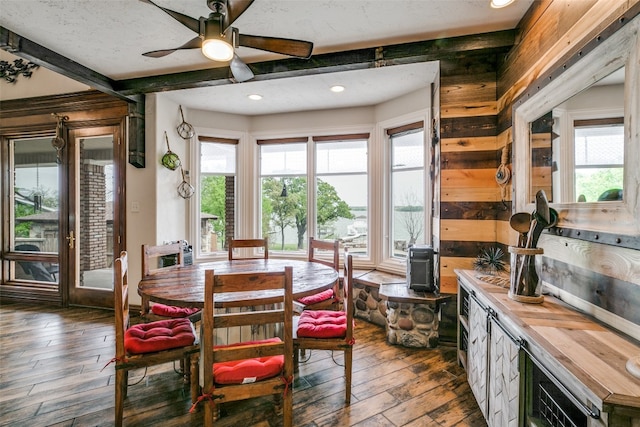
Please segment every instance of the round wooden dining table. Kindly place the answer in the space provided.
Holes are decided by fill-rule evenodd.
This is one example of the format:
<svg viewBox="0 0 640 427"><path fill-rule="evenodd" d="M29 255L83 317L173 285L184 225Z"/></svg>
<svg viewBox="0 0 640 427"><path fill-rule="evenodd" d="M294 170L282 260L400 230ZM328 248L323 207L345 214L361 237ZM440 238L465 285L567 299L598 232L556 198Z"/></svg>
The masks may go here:
<svg viewBox="0 0 640 427"><path fill-rule="evenodd" d="M249 259L245 260L221 261L203 263L186 266L166 272L160 272L150 276L143 277L138 284L138 293L142 299L142 306L148 306L149 301L170 305L184 307L195 307L202 308L204 304L204 279L206 270L214 270L215 274L255 272L268 272L283 271L285 266L291 266L293 270L293 298L298 299L331 288L338 279L338 274L333 268L317 263L298 260L276 259ZM215 301L217 307L232 307L241 304L260 305L277 303L282 301L282 292L277 290L257 292L248 290L245 292L239 292L216 294Z"/></svg>

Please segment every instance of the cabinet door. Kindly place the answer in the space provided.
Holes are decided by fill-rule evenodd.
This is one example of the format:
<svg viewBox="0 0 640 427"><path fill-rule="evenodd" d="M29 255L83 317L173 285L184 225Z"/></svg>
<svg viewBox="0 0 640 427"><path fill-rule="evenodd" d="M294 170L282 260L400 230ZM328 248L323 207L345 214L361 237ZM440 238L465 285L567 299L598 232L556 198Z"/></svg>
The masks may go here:
<svg viewBox="0 0 640 427"><path fill-rule="evenodd" d="M469 329L469 338L467 358L468 371L467 369L468 380L470 387L486 420L487 418L487 383L488 349L487 313L484 308L479 305L474 298L470 298L469 303L469 315L468 319Z"/></svg>
<svg viewBox="0 0 640 427"><path fill-rule="evenodd" d="M489 368L489 391L487 420L489 426L502 427L518 427L520 377L519 372L519 348L503 330L492 321L491 328Z"/></svg>

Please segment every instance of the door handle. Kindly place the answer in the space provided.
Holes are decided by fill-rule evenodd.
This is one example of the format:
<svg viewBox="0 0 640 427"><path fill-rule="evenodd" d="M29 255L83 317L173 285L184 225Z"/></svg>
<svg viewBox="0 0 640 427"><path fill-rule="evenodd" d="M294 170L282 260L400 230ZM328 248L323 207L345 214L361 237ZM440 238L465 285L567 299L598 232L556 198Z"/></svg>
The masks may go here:
<svg viewBox="0 0 640 427"><path fill-rule="evenodd" d="M75 246L75 242L74 231L70 231L68 236L66 238L67 241L70 249L74 249Z"/></svg>

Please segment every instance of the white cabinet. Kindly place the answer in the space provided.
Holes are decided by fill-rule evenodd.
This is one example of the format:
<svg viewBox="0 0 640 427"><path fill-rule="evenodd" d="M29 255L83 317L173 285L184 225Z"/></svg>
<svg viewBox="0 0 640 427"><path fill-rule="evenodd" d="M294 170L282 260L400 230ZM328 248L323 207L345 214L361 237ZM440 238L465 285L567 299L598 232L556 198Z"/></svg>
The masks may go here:
<svg viewBox="0 0 640 427"><path fill-rule="evenodd" d="M459 312L458 331L459 335L458 342L467 344L459 353L461 363L466 363L468 382L482 412L490 427L517 427L519 422L520 392L520 382L519 365L521 356L520 347L505 330L493 311L472 292L459 283L459 307L464 308Z"/></svg>
<svg viewBox="0 0 640 427"><path fill-rule="evenodd" d="M487 311L482 307L478 303L475 299L471 298L469 299L468 328L467 376L470 386L478 404L486 420L487 417L487 401L488 393L487 389L488 371L488 346Z"/></svg>
<svg viewBox="0 0 640 427"><path fill-rule="evenodd" d="M519 367L521 355L520 348L492 317L490 325L489 354L489 366L488 373L489 377L488 406L488 412L486 418L489 426L502 427L518 427L520 379Z"/></svg>

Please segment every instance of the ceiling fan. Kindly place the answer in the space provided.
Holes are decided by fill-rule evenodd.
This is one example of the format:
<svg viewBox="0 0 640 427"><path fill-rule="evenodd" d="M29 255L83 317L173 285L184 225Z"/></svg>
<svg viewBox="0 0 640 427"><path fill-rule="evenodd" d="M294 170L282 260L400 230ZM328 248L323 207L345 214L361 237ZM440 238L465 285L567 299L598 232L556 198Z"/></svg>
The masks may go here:
<svg viewBox="0 0 640 427"><path fill-rule="evenodd" d="M150 51L142 54L145 56L157 58L165 56L179 50L200 48L205 56L215 61L229 62L231 72L235 81L242 82L252 79L254 75L248 65L241 60L235 52L236 47L241 46L253 48L286 55L307 60L312 55L313 43L306 41L290 39L240 34L237 28L230 26L255 0L206 0L208 6L212 11L207 18L203 17L196 19L175 11L160 6L149 0L139 0L159 8L185 26L199 35L177 48Z"/></svg>

